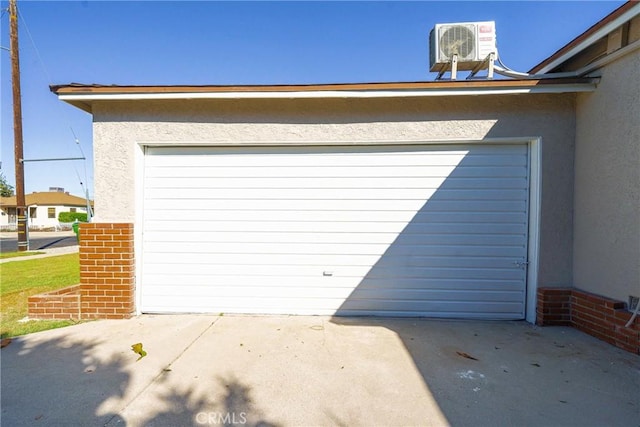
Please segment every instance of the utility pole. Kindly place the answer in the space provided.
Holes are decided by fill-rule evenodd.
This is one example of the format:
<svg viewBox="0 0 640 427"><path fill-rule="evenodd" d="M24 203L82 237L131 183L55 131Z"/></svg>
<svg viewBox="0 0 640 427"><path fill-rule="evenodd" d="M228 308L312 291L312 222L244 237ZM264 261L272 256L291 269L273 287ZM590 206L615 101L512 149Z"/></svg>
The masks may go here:
<svg viewBox="0 0 640 427"><path fill-rule="evenodd" d="M16 0L9 0L10 29L10 45L13 101L14 137L14 146L16 189L16 202L18 233L18 251L27 251L29 248L28 233L24 187L23 146L22 119L21 103L20 80L19 54L18 41L18 18Z"/></svg>

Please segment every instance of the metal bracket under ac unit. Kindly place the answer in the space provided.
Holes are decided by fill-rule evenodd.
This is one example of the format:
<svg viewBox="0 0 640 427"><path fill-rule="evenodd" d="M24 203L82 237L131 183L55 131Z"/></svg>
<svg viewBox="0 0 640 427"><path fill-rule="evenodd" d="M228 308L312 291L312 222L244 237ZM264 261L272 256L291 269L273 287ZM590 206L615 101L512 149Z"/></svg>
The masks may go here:
<svg viewBox="0 0 640 427"><path fill-rule="evenodd" d="M493 79L494 71L495 53L491 52L482 62L479 62L472 70L467 79L472 79L480 70L485 69L489 70L488 71L486 79ZM441 80L443 76L447 71L451 71L451 80L456 80L457 78L458 54L453 54L450 61L439 72L435 80Z"/></svg>

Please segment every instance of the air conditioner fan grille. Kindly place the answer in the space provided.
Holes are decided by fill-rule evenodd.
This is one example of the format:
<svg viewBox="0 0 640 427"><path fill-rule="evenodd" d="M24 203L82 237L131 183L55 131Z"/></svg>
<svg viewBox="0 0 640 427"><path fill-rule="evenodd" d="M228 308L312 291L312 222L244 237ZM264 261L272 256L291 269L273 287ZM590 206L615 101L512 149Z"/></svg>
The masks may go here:
<svg viewBox="0 0 640 427"><path fill-rule="evenodd" d="M475 37L473 31L465 26L459 25L455 25L442 30L439 42L439 46L441 51L447 58L451 58L454 54L458 54L460 61L469 58L473 58L475 47Z"/></svg>

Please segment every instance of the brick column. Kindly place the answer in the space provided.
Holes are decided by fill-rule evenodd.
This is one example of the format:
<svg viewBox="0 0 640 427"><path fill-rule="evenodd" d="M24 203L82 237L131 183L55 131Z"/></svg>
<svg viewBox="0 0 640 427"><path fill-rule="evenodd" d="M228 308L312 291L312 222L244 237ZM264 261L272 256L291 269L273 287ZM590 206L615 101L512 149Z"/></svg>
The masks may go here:
<svg viewBox="0 0 640 427"><path fill-rule="evenodd" d="M81 315L82 319L119 319L131 317L135 310L134 294L135 280L134 248L133 223L82 223L80 227L80 277Z"/></svg>
<svg viewBox="0 0 640 427"><path fill-rule="evenodd" d="M537 298L537 309L536 324L541 326L552 325L562 325L566 326L571 325L571 297L572 289L568 288L539 288Z"/></svg>

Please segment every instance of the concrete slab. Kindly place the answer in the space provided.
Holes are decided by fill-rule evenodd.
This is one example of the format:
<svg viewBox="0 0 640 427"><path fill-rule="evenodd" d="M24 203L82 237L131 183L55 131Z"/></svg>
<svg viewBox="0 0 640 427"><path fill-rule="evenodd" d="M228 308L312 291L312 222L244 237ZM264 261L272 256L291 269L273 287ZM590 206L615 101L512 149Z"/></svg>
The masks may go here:
<svg viewBox="0 0 640 427"><path fill-rule="evenodd" d="M150 425L169 426L192 425L499 425L637 425L640 411L640 357L620 350L571 328L557 327L539 328L523 322L487 322L354 318L259 316L142 316L124 321L98 321L17 338L2 351L2 425ZM149 355L139 361L129 346L140 341Z"/></svg>
<svg viewBox="0 0 640 427"><path fill-rule="evenodd" d="M105 320L85 323L70 327L32 334L14 339L9 345L1 350L1 425L30 426L38 423L49 426L73 426L104 425L109 422L120 419L119 413L144 390L208 328L218 319L213 316L147 316L125 320ZM149 355L139 361L129 346L140 341Z"/></svg>

